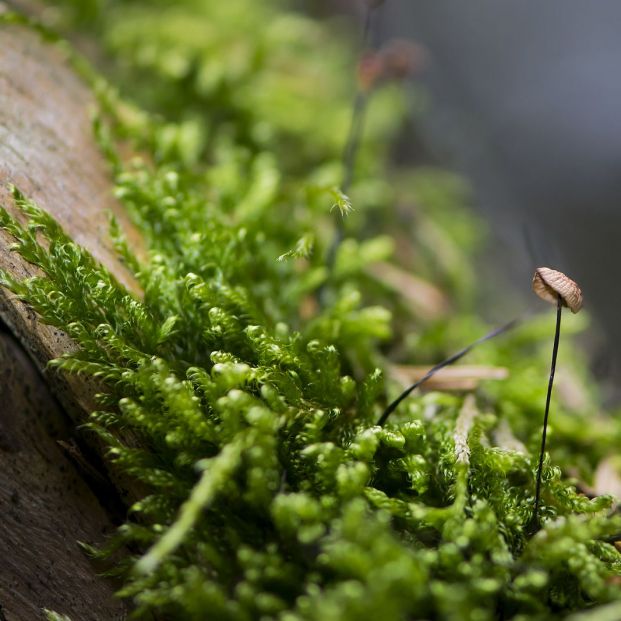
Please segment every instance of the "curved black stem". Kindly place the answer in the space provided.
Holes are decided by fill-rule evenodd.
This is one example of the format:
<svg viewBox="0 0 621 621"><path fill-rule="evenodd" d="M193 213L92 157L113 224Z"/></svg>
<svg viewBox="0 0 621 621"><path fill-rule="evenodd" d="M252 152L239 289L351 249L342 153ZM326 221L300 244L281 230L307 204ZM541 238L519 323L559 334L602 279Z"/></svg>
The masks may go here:
<svg viewBox="0 0 621 621"><path fill-rule="evenodd" d="M441 369L454 363L470 352L475 347L513 328L519 323L519 319L515 319L494 330L480 338L458 352L439 363L429 370L425 376L405 390L403 393L388 406L379 419L376 424L380 426L384 425L390 415L398 406L406 398L418 387L427 381Z"/></svg>
<svg viewBox="0 0 621 621"><path fill-rule="evenodd" d="M556 325L549 381L548 385L543 425L543 429L539 460L536 480L535 503L533 517L533 523L538 527L538 517L540 502L542 472L546 442L550 402L555 372L560 336L562 308L562 299L560 295L557 298L557 308Z"/></svg>

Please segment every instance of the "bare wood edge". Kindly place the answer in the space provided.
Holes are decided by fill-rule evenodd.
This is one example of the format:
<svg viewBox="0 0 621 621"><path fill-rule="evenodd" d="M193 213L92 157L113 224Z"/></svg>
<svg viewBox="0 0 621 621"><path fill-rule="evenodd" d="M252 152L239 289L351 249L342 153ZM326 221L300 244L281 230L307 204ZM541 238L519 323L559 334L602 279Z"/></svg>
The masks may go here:
<svg viewBox="0 0 621 621"><path fill-rule="evenodd" d="M56 219L68 234L107 268L132 293L141 295L137 283L116 256L108 236L108 213L114 213L133 246L142 247L141 238L112 194L112 186L104 159L94 141L89 112L94 102L88 89L65 63L61 53L54 46L42 42L37 34L21 27L7 26L0 28L2 43L0 54L0 203L17 216L8 188L13 183ZM65 408L78 420L93 407L94 382L87 382L82 378L47 372L46 365L50 360L76 349L73 341L61 330L41 323L30 308L5 289L0 289L0 316L17 337L52 384ZM6 232L0 230L0 266L18 279L28 278L39 273L36 268L10 250L12 240Z"/></svg>
<svg viewBox="0 0 621 621"><path fill-rule="evenodd" d="M37 33L23 27L0 25L0 203L19 218L8 189L8 184L14 184L56 219L68 234L105 266L130 291L139 297L140 291L134 279L116 257L108 236L108 212L114 213L133 247L142 248L142 240L111 192L112 186L105 161L94 140L90 117L94 100L88 89L67 65L59 49L42 41ZM22 345L73 422L82 424L94 405L93 398L98 389L96 381L49 370L49 360L74 350L77 346L62 330L42 323L30 308L9 291L0 287L0 318ZM13 239L5 232L0 230L0 267L20 280L38 274L38 269L10 250ZM138 497L137 488L112 468L107 472L116 489L128 500ZM96 453L103 455L104 446L90 434L87 441ZM15 484L20 485L21 473L15 472ZM94 610L92 615L80 618L100 619ZM0 408L0 425L5 413Z"/></svg>

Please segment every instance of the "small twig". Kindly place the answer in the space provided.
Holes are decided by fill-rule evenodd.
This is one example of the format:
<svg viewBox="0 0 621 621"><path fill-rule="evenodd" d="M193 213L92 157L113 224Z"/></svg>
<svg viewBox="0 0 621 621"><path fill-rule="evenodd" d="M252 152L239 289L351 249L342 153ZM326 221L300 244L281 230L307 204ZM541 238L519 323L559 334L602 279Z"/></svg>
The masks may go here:
<svg viewBox="0 0 621 621"><path fill-rule="evenodd" d="M401 402L409 396L414 390L427 381L443 368L454 363L466 355L477 346L502 334L510 330L518 324L519 320L515 319L494 330L475 341L466 347L433 367L425 376L405 390L403 393L388 406L378 421L376 425L383 426L392 412L399 406Z"/></svg>
<svg viewBox="0 0 621 621"><path fill-rule="evenodd" d="M475 396L471 392L465 398L457 418L453 436L455 448L455 457L457 463L465 466L469 466L471 453L468 441L470 433L472 429L478 413Z"/></svg>
<svg viewBox="0 0 621 621"><path fill-rule="evenodd" d="M533 524L538 524L538 515L540 502L541 482L544 457L546 442L550 402L555 373L556 364L560 337L561 319L563 302L561 296L557 295L557 306L556 325L552 356L551 367L546 400L542 437L536 482L535 501L533 520Z"/></svg>

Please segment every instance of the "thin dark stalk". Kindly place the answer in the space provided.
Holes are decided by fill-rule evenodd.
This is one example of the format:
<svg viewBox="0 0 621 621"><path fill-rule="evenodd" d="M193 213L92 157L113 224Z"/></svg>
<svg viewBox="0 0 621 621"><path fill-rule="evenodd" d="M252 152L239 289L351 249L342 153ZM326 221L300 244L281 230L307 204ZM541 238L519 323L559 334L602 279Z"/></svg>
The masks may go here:
<svg viewBox="0 0 621 621"><path fill-rule="evenodd" d="M343 171L342 190L346 195L352 184L356 160L363 131L368 95L366 91L358 90L352 106L352 115L350 124L350 128L342 158Z"/></svg>
<svg viewBox="0 0 621 621"><path fill-rule="evenodd" d="M546 400L541 446L536 481L535 502L533 518L533 523L537 525L540 502L541 482L545 449L546 445L547 429L551 396L555 372L560 336L562 308L562 298L558 295L557 304L557 310L556 325L552 356L551 367Z"/></svg>
<svg viewBox="0 0 621 621"><path fill-rule="evenodd" d="M376 425L383 426L392 412L399 406L401 402L409 396L414 390L427 381L443 368L454 363L466 355L477 346L508 331L517 325L520 321L516 319L509 322L478 339L466 347L434 366L425 376L405 390L403 393L388 406L378 421Z"/></svg>
<svg viewBox="0 0 621 621"><path fill-rule="evenodd" d="M343 177L341 189L343 193L347 194L352 184L356 159L364 126L366 107L368 96L368 91L358 87L352 106L352 112L349 130L342 156L343 173ZM369 4L366 9L365 13L361 44L362 53L364 54L371 44L373 17L375 8ZM342 218L338 221L342 224Z"/></svg>
<svg viewBox="0 0 621 621"><path fill-rule="evenodd" d="M373 18L373 14L376 7L372 6L372 3L367 3L364 19L364 23L362 33L362 43L361 43L363 50L367 48L370 42L372 33Z"/></svg>
<svg viewBox="0 0 621 621"><path fill-rule="evenodd" d="M343 177L341 189L344 194L348 193L353 180L356 159L363 129L365 113L368 97L367 93L361 90L357 92L352 109L352 116L348 135L342 159L343 171ZM337 213L337 226L335 235L332 241L328 252L327 261L328 270L331 272L335 262L337 250L344 238L345 234L345 223L343 214Z"/></svg>
<svg viewBox="0 0 621 621"><path fill-rule="evenodd" d="M345 195L349 192L353 179L356 161L365 122L365 115L370 91L358 87L352 106L351 120L342 157L343 176L341 190ZM336 258L337 251L345 235L345 224L343 215L337 212L337 229L327 254L327 265L329 273L332 271ZM377 9L368 3L365 13L361 46L363 54L369 48L371 39L373 22L373 14ZM319 291L321 300L323 291Z"/></svg>

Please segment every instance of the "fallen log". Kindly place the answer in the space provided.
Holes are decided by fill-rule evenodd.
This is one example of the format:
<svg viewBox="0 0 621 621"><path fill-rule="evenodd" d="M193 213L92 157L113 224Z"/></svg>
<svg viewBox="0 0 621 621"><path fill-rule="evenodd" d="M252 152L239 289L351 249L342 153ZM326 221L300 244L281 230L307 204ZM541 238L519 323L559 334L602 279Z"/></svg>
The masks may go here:
<svg viewBox="0 0 621 621"><path fill-rule="evenodd" d="M0 289L0 444L0 509L3 523L0 538L0 620L25 621L42 617L44 607L83 621L123 618L124 606L113 598L114 586L101 577L75 541L100 544L114 527L115 499L103 491L66 449L76 445L87 453L94 447L74 432L75 424L83 421L91 407L95 386L82 378L68 377L46 368L47 363L75 346L61 330L42 324L30 308L5 289ZM71 69L59 48L40 39L39 35L22 26L0 25L0 203L17 216L7 185L14 184L56 218L70 236L88 250L131 290L137 287L115 255L107 236L109 210L116 215L134 245L141 241L112 194L107 166L94 140L90 117L93 100L91 93ZM37 274L37 269L10 250L12 239L0 230L0 267L19 279Z"/></svg>

